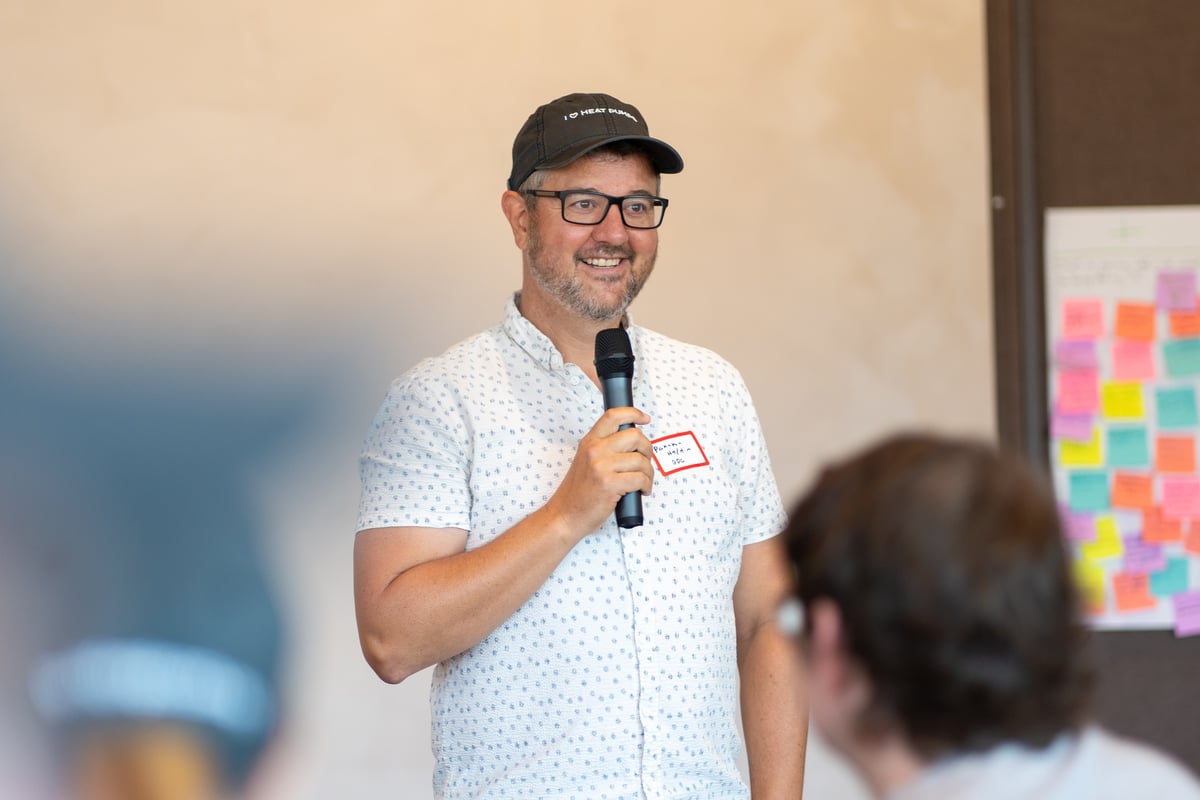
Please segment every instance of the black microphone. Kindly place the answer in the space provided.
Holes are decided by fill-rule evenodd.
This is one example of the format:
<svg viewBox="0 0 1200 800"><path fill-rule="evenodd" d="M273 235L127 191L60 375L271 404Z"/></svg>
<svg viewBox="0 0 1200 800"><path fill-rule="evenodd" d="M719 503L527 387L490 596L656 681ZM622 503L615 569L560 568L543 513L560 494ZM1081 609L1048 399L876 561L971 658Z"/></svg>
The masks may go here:
<svg viewBox="0 0 1200 800"><path fill-rule="evenodd" d="M602 390L605 409L633 406L632 383L634 358L628 334L622 327L598 331L595 341L595 363ZM638 527L643 524L641 492L632 492L622 496L616 506L616 520L620 528ZM633 424L623 424L620 429L632 428Z"/></svg>

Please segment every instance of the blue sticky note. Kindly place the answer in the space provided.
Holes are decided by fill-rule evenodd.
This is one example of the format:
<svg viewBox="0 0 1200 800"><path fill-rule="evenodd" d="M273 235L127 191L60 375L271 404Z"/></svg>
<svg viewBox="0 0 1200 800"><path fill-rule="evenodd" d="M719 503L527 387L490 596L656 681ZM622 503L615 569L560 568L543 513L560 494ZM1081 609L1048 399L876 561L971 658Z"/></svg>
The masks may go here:
<svg viewBox="0 0 1200 800"><path fill-rule="evenodd" d="M1189 566L1187 558L1169 558L1165 569L1150 574L1150 590L1153 595L1160 597L1168 597L1181 592L1187 591L1189 587Z"/></svg>
<svg viewBox="0 0 1200 800"><path fill-rule="evenodd" d="M1077 471L1069 473L1069 506L1071 510L1079 512L1092 512L1108 510L1110 505L1109 498L1109 486L1108 473L1104 471Z"/></svg>
<svg viewBox="0 0 1200 800"><path fill-rule="evenodd" d="M1184 338L1166 341L1163 345L1164 359L1168 375L1175 378L1200 376L1200 338Z"/></svg>
<svg viewBox="0 0 1200 800"><path fill-rule="evenodd" d="M1157 425L1164 429L1174 429L1200 426L1200 415L1198 415L1195 388L1191 386L1165 387L1156 390Z"/></svg>
<svg viewBox="0 0 1200 800"><path fill-rule="evenodd" d="M1150 466L1150 455L1147 432L1144 426L1111 427L1107 433L1107 464L1112 467L1135 468Z"/></svg>

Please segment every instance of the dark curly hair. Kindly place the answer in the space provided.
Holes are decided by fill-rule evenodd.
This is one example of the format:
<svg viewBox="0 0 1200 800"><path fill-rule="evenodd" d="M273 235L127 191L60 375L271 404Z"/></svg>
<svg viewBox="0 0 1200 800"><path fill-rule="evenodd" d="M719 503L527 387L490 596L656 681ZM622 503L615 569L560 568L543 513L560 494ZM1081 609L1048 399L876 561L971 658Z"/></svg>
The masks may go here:
<svg viewBox="0 0 1200 800"><path fill-rule="evenodd" d="M795 506L785 535L789 557L797 574L799 598L807 608L815 598L828 598L841 610L847 648L869 674L874 689L873 702L857 725L865 735L898 728L922 756L981 750L1010 740L1038 747L1083 722L1093 686L1076 590L1060 526L1057 506L1047 481L1024 462L982 443L922 434L906 434L891 438L823 471L815 485Z"/></svg>

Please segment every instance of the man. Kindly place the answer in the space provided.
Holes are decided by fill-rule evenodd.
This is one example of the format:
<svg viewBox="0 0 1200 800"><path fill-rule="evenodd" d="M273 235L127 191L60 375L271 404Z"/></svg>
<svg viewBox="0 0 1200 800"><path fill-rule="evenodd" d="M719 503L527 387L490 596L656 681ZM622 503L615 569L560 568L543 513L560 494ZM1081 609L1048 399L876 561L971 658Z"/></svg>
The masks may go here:
<svg viewBox="0 0 1200 800"><path fill-rule="evenodd" d="M626 311L653 269L666 199L659 197L661 173L679 173L683 162L674 148L651 136L638 108L603 94L572 94L537 108L515 138L511 173L500 203L523 257L522 289L508 302L503 323L415 367L393 385L368 436L361 462L363 491L355 550L356 609L363 654L382 679L393 683L435 663L432 694L435 793L440 797L747 798L737 761L742 744L737 727L739 672L746 752L754 798L799 796L807 718L790 702L798 688L797 660L774 623L775 608L791 587L779 533L785 520L755 412L739 374L714 354L633 325ZM597 332L624 326L635 358L632 407L604 408L594 361ZM643 494L644 525L623 529L613 520L616 501L632 491Z"/></svg>
<svg viewBox="0 0 1200 800"><path fill-rule="evenodd" d="M812 720L821 734L857 768L877 797L892 800L1026 798L1036 799L1157 797L1184 800L1200 798L1200 788L1182 767L1151 749L1116 737L1085 721L1091 681L1082 651L1085 639L1051 488L1025 465L982 444L924 435L903 435L886 441L826 470L794 510L785 537L799 587L799 599L781 608L781 622L791 621L801 635L810 683Z"/></svg>

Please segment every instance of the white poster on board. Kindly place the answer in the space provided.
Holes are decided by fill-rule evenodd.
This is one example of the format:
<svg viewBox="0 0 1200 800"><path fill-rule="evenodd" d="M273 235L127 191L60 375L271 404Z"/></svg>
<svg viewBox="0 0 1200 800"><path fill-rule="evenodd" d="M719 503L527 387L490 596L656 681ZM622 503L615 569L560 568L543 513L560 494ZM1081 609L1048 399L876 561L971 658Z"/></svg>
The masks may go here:
<svg viewBox="0 0 1200 800"><path fill-rule="evenodd" d="M1045 220L1045 299L1048 378L1049 458L1076 572L1095 627L1111 629L1171 628L1180 636L1200 634L1200 472L1196 445L1200 434L1200 296L1200 206L1047 209Z"/></svg>

